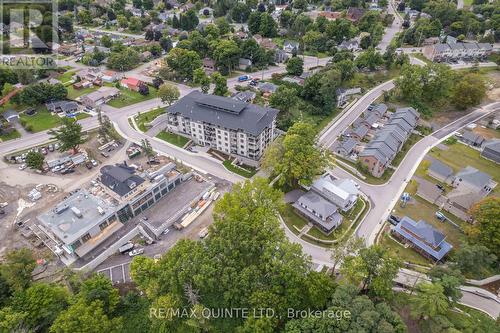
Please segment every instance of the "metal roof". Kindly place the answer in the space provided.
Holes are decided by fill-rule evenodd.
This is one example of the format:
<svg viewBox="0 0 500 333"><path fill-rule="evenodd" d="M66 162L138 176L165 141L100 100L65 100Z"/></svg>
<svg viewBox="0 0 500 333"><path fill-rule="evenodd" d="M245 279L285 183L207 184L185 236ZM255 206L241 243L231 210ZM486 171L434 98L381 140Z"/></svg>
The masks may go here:
<svg viewBox="0 0 500 333"><path fill-rule="evenodd" d="M217 98L231 101L229 103L237 103L243 107L241 111L237 114L236 113L219 110L209 107L202 103L197 102L203 99L207 96L198 91L193 91L179 100L165 111L170 114L177 114L197 122L201 122L234 130L240 130L254 135L258 135L267 127L271 126L279 111L276 109L263 107L249 103L239 102L230 98L222 97Z"/></svg>

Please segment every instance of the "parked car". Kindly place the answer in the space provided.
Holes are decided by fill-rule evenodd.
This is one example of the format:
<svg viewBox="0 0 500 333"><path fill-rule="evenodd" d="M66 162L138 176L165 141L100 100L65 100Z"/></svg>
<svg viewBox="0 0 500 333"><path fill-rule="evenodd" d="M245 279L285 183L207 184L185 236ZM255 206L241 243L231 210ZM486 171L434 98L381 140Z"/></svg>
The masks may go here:
<svg viewBox="0 0 500 333"><path fill-rule="evenodd" d="M202 229L198 234L198 236L202 239L208 236L208 228L206 227Z"/></svg>
<svg viewBox="0 0 500 333"><path fill-rule="evenodd" d="M101 152L101 155L106 158L110 157L109 156L109 154L105 152Z"/></svg>
<svg viewBox="0 0 500 333"><path fill-rule="evenodd" d="M93 159L89 162L91 162L92 166L97 167L98 165L97 161Z"/></svg>
<svg viewBox="0 0 500 333"><path fill-rule="evenodd" d="M89 161L88 160L85 164L86 168L90 170L91 169L93 168L93 164Z"/></svg>
<svg viewBox="0 0 500 333"><path fill-rule="evenodd" d="M128 253L130 257L133 257L144 253L144 249L142 248L138 248L140 249L135 249L131 251Z"/></svg>
<svg viewBox="0 0 500 333"><path fill-rule="evenodd" d="M391 214L388 218L388 222L394 225L396 225L400 222L401 218L395 215L393 215Z"/></svg>
<svg viewBox="0 0 500 333"><path fill-rule="evenodd" d="M440 184L436 184L436 187L442 191L446 191L445 190L444 186Z"/></svg>
<svg viewBox="0 0 500 333"><path fill-rule="evenodd" d="M63 169L62 171L61 169L61 174L68 174L73 173L76 171L73 169Z"/></svg>
<svg viewBox="0 0 500 333"><path fill-rule="evenodd" d="M58 143L59 142L55 143L54 147L56 151L57 150L60 148L60 144Z"/></svg>
<svg viewBox="0 0 500 333"><path fill-rule="evenodd" d="M238 77L238 82L244 82L250 79L251 78L247 75L243 75Z"/></svg>
<svg viewBox="0 0 500 333"><path fill-rule="evenodd" d="M25 164L23 164L19 166L19 170L23 170L27 168L27 165Z"/></svg>
<svg viewBox="0 0 500 333"><path fill-rule="evenodd" d="M122 254L124 254L129 251L133 249L134 248L134 244L131 242L129 242L119 248L118 251Z"/></svg>
<svg viewBox="0 0 500 333"><path fill-rule="evenodd" d="M168 228L164 230L163 233L165 235L169 233L170 229Z"/></svg>
<svg viewBox="0 0 500 333"><path fill-rule="evenodd" d="M54 145L53 144L49 144L48 146L48 150L51 152L55 151L54 150Z"/></svg>

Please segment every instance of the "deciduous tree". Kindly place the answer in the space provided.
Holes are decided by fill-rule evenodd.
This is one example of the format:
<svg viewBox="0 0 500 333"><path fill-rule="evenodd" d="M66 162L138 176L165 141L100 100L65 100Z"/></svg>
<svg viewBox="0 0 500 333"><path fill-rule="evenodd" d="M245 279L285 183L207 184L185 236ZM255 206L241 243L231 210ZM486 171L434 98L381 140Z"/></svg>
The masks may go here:
<svg viewBox="0 0 500 333"><path fill-rule="evenodd" d="M73 149L74 151L78 151L79 145L84 142L82 135L82 126L78 122L66 117L62 119L62 126L56 129L51 130L48 132L51 136L51 138L60 142L59 151L64 152Z"/></svg>
<svg viewBox="0 0 500 333"><path fill-rule="evenodd" d="M490 196L475 204L470 208L470 213L476 223L465 230L466 232L471 239L478 244L481 244L490 249L493 254L497 254L500 253L500 198L496 197Z"/></svg>
<svg viewBox="0 0 500 333"><path fill-rule="evenodd" d="M44 156L44 155L38 152L29 152L26 157L26 163L29 168L38 170L42 170L45 157Z"/></svg>
<svg viewBox="0 0 500 333"><path fill-rule="evenodd" d="M180 92L177 86L168 83L164 83L159 87L158 92L158 96L161 100L169 105L169 106L177 100L180 96Z"/></svg>

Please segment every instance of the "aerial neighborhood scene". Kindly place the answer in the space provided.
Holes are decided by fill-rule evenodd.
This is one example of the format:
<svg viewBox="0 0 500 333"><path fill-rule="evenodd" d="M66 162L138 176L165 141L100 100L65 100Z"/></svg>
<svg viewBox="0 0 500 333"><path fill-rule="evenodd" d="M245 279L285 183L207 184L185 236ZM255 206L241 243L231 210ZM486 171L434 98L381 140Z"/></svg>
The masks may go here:
<svg viewBox="0 0 500 333"><path fill-rule="evenodd" d="M197 332L244 333L409 332L413 333L500 332L500 0L85 0L56 0L48 1L7 1L0 3L0 315L0 332L67 333L193 333Z"/></svg>

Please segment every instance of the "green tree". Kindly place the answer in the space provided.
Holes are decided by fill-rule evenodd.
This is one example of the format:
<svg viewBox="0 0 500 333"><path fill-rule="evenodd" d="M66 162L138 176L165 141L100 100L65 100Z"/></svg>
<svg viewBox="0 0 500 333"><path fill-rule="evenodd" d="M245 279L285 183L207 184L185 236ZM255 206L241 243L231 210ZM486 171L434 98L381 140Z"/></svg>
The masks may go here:
<svg viewBox="0 0 500 333"><path fill-rule="evenodd" d="M450 305L446 296L444 293L444 289L442 285L435 283L424 282L417 285L417 297L412 299L411 308L412 316L421 319L433 318L439 315L445 315L449 309Z"/></svg>
<svg viewBox="0 0 500 333"><path fill-rule="evenodd" d="M214 43L212 55L214 60L215 60L219 70L229 73L231 73L231 71L238 62L241 52L238 46L235 41L231 40L221 40Z"/></svg>
<svg viewBox="0 0 500 333"><path fill-rule="evenodd" d="M113 287L110 279L100 274L93 274L92 276L85 280L81 286L78 294L78 298L82 300L87 304L90 304L96 301L100 301L102 306L103 311L106 315L110 316L116 308L119 302L120 296L119 298L118 290Z"/></svg>
<svg viewBox="0 0 500 333"><path fill-rule="evenodd" d="M298 76L302 75L304 62L302 58L298 57L291 57L293 58L289 59L286 65L286 69L288 74L291 75Z"/></svg>
<svg viewBox="0 0 500 333"><path fill-rule="evenodd" d="M239 23L243 23L247 21L251 12L251 11L247 4L241 2L237 2L231 10L231 17L233 21Z"/></svg>
<svg viewBox="0 0 500 333"><path fill-rule="evenodd" d="M112 45L112 40L110 36L106 34L101 37L101 44L105 47L106 47L110 48Z"/></svg>
<svg viewBox="0 0 500 333"><path fill-rule="evenodd" d="M249 31L253 34L258 34L260 31L261 17L261 13L257 11L253 11L249 16L248 23L248 27Z"/></svg>
<svg viewBox="0 0 500 333"><path fill-rule="evenodd" d="M32 252L26 248L21 248L21 249L8 252L5 256L4 263L0 267L0 272L9 285L12 290L17 291L21 291L27 288L31 283L31 274L36 266L36 263Z"/></svg>
<svg viewBox="0 0 500 333"><path fill-rule="evenodd" d="M296 89L287 87L283 85L284 86L279 86L275 93L272 94L269 100L269 104L273 107L279 109L283 113L288 113L292 107L296 105L299 101L299 98L297 97L297 93Z"/></svg>
<svg viewBox="0 0 500 333"><path fill-rule="evenodd" d="M50 327L50 326L61 312L65 309L68 304L69 294L65 288L55 285L43 283L35 283L23 292L16 295L12 302L12 306L15 311L28 314L23 321L23 324L33 329L44 331Z"/></svg>
<svg viewBox="0 0 500 333"><path fill-rule="evenodd" d="M155 153L149 140L147 139L142 139L141 142L141 147L142 149L145 153L148 158L154 157Z"/></svg>
<svg viewBox="0 0 500 333"><path fill-rule="evenodd" d="M466 274L476 274L483 275L482 272L488 272L492 265L496 262L498 258L491 252L489 248L484 245L480 244L474 244L464 243L456 252L454 256L456 267Z"/></svg>
<svg viewBox="0 0 500 333"><path fill-rule="evenodd" d="M473 205L470 210L470 213L476 223L466 229L467 234L473 242L484 245L494 254L500 253L500 198L490 196Z"/></svg>
<svg viewBox="0 0 500 333"><path fill-rule="evenodd" d="M107 66L112 69L119 71L127 71L132 69L136 67L141 63L139 53L135 50L131 48L124 48L126 49L116 52L112 52L108 58L107 62Z"/></svg>
<svg viewBox="0 0 500 333"><path fill-rule="evenodd" d="M338 69L341 75L341 78L342 82L348 81L349 80L353 78L356 71L356 67L353 61L348 59L341 61L337 63L335 63L334 67Z"/></svg>
<svg viewBox="0 0 500 333"><path fill-rule="evenodd" d="M387 250L378 245L374 245L368 248L364 248L359 251L358 255L352 255L345 258L341 270L342 275L347 277L352 283L362 283L361 290L368 290L371 295L384 298L390 298L392 295L392 288L393 284L392 280L396 277L398 271L401 266L401 262L397 258L392 256Z"/></svg>
<svg viewBox="0 0 500 333"><path fill-rule="evenodd" d="M56 129L53 129L48 132L51 136L50 140L56 140L60 142L59 151L64 152L70 150L78 151L79 145L84 142L82 135L82 126L77 122L69 118L65 117L62 120L62 126Z"/></svg>
<svg viewBox="0 0 500 333"><path fill-rule="evenodd" d="M44 155L38 152L29 152L26 157L26 163L29 168L38 170L42 170L43 168L44 159L45 159Z"/></svg>
<svg viewBox="0 0 500 333"><path fill-rule="evenodd" d="M337 265L338 265L344 261L344 259L356 253L364 247L364 243L363 239L355 237L350 237L335 243L331 245L330 252L330 257L333 263L332 270L332 274L335 274L336 269Z"/></svg>
<svg viewBox="0 0 500 333"><path fill-rule="evenodd" d="M193 76L193 72L196 68L200 68L202 66L202 62L198 54L194 51L187 50L180 48L173 48L168 52L166 59L167 63L171 69L175 71L179 77L191 80Z"/></svg>
<svg viewBox="0 0 500 333"><path fill-rule="evenodd" d="M376 68L384 63L383 56L377 51L373 48L369 48L369 49L363 52L356 58L355 62L357 67L360 68L367 68L371 70L375 70Z"/></svg>
<svg viewBox="0 0 500 333"><path fill-rule="evenodd" d="M478 74L473 73L469 73L461 77L455 85L453 91L452 102L457 108L462 109L466 109L469 107L479 104L486 94L486 86L482 77Z"/></svg>
<svg viewBox="0 0 500 333"><path fill-rule="evenodd" d="M98 332L103 332L118 333L122 331L122 318L116 318L110 319L104 312L102 302L96 301L88 304L83 301L79 301L72 305L60 314L53 324L50 329L50 333L75 333Z"/></svg>
<svg viewBox="0 0 500 333"><path fill-rule="evenodd" d="M128 27L130 31L134 32L138 32L142 30L142 24L140 18L133 16L135 17L131 17L128 22Z"/></svg>
<svg viewBox="0 0 500 333"><path fill-rule="evenodd" d="M215 85L213 93L215 95L221 96L225 96L228 92L227 81L227 79L219 73L217 72L216 72L212 74L212 81Z"/></svg>
<svg viewBox="0 0 500 333"><path fill-rule="evenodd" d="M180 96L180 92L177 86L167 83L163 83L159 88L157 92L159 98L164 102L168 104L168 106L172 105Z"/></svg>
<svg viewBox="0 0 500 333"><path fill-rule="evenodd" d="M277 34L277 24L273 17L268 13L262 13L260 16L260 20L259 31L262 36L265 37L271 38L276 36Z"/></svg>
<svg viewBox="0 0 500 333"><path fill-rule="evenodd" d="M299 185L299 181L305 185L309 185L317 175L321 174L330 162L329 157L325 151L317 147L315 138L316 134L314 128L311 124L303 122L296 122L288 131L283 139L276 140L266 151L264 155L263 167L274 172L274 174L279 175L278 184L282 186L285 185L290 188L295 188Z"/></svg>
<svg viewBox="0 0 500 333"><path fill-rule="evenodd" d="M193 81L195 84L199 84L203 93L207 94L210 88L210 79L206 74L203 68L197 68L193 73Z"/></svg>

